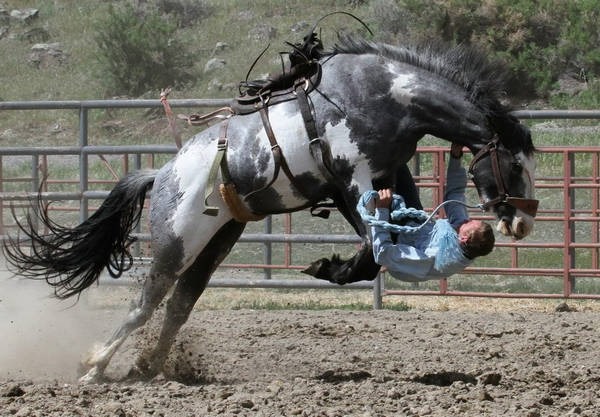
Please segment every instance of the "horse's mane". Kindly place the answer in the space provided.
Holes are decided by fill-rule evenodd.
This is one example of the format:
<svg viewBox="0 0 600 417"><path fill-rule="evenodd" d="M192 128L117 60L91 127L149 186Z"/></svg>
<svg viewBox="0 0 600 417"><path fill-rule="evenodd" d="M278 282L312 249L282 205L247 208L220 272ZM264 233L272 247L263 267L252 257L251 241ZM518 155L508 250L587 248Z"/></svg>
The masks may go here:
<svg viewBox="0 0 600 417"><path fill-rule="evenodd" d="M361 38L347 36L339 39L330 54L375 54L420 68L440 76L468 91L468 100L481 107L486 113L499 111L501 106L500 100L504 93L508 72L502 63L489 60L485 55L475 48L463 45L453 46L442 46L438 43L428 43L400 46L372 42Z"/></svg>
<svg viewBox="0 0 600 417"><path fill-rule="evenodd" d="M510 146L510 142L514 142L516 138L511 136L518 135L517 144L528 154L534 151L534 147L527 129L520 125L517 119L510 115L510 108L502 104L501 100L505 95L506 83L509 78L509 72L506 66L500 61L488 59L486 55L476 48L464 45L450 46L439 43L427 43L401 46L397 46L369 41L362 38L347 36L341 38L328 55L347 54L375 54L425 70L442 77L464 89L467 94L466 98L488 116L490 121L498 132L505 143Z"/></svg>

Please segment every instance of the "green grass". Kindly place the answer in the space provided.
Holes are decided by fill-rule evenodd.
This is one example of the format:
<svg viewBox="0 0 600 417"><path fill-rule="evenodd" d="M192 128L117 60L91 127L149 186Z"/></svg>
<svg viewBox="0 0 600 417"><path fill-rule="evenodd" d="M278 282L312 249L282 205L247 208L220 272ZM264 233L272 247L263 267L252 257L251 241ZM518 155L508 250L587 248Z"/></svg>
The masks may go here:
<svg viewBox="0 0 600 417"><path fill-rule="evenodd" d="M300 21L305 21L310 25L326 13L336 10L349 10L347 1L292 0L284 2L269 0L259 0L244 2L233 0L213 0L204 2L211 5L214 13L194 26L182 29L179 35L188 47L201 55L195 69L201 76L195 84L172 94L179 98L216 97L230 97L235 88L223 90L209 90L209 81L215 78L214 74L202 75L204 66L213 55L214 48L217 42L224 42L230 46L218 56L227 61L227 67L217 75L220 82L235 85L244 78L252 62L268 43L272 45L267 57L258 63L252 75L257 77L267 71L278 69L278 60L274 59L279 51L289 49L283 42L300 42L305 32L293 32L292 28ZM13 25L11 29L17 35L32 27L43 27L50 35L50 42L61 42L69 57L67 64L40 69L36 69L27 63L27 58L32 44L18 36L0 40L0 72L2 79L12 81L4 84L0 97L4 100L33 100L96 99L107 95L103 90L94 39L97 22L106 16L109 3L89 0L45 2L30 0L11 0L5 2L6 9L32 7L40 9L40 17L29 26L23 28ZM343 16L333 16L327 20L327 30L322 34L330 46L335 41L336 31L341 27L358 27L358 24ZM274 39L264 40L252 38L247 35L261 21L275 27L276 33ZM163 86L156 86L154 93L158 93Z"/></svg>

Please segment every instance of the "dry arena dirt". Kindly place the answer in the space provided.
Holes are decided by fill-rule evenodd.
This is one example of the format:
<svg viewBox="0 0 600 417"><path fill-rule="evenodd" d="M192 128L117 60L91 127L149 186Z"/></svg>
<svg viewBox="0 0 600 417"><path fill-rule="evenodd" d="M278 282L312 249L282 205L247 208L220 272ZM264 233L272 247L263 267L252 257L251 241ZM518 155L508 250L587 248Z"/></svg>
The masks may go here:
<svg viewBox="0 0 600 417"><path fill-rule="evenodd" d="M165 373L148 382L121 381L136 354L152 339L157 320L147 330L136 332L123 347L108 370L109 382L82 386L76 382L76 361L95 340L102 341L125 315L125 308L98 308L82 300L76 305L58 304L16 282L11 282L11 292L2 287L0 306L2 340L0 352L0 416L364 416L600 416L599 312L583 307L575 311L541 311L518 306L500 311L493 309L452 309L439 311L416 308L409 311L308 311L196 310L180 334L169 359Z"/></svg>

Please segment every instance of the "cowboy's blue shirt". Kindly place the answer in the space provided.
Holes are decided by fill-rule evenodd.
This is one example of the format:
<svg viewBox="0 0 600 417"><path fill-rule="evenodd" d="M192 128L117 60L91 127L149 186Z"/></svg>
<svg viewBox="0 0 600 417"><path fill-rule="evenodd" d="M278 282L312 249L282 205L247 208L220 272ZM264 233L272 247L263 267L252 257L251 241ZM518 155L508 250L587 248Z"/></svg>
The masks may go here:
<svg viewBox="0 0 600 417"><path fill-rule="evenodd" d="M410 235L398 235L398 241L394 243L389 231L376 225L371 227L373 246L373 251L376 263L386 267L388 272L395 278L404 281L415 282L443 278L460 272L473 262L464 256L454 258L447 262L442 272L435 268L436 256L442 256L446 254L438 253L440 248L435 245L431 245L431 227L426 227ZM450 158L448 165L444 201L453 200L465 201L465 190L467 181L466 170L461 166L460 159ZM452 227L456 229L469 219L466 206L456 203L449 203L444 207L448 219L441 219L436 222L449 222ZM374 211L377 220L389 221L390 213L388 208L379 208Z"/></svg>

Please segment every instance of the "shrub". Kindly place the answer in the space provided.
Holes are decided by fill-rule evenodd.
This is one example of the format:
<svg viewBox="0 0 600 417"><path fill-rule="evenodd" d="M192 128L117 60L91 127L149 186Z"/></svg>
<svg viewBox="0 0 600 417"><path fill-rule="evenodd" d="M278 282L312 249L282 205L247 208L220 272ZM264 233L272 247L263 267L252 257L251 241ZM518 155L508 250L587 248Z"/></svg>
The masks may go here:
<svg viewBox="0 0 600 417"><path fill-rule="evenodd" d="M385 34L381 37L385 40L393 35L404 34L407 30L408 23L406 14L402 7L399 6L395 0L373 0L370 5L370 13L373 21L372 25L376 28L375 32L379 34Z"/></svg>
<svg viewBox="0 0 600 417"><path fill-rule="evenodd" d="M579 109L600 109L600 78L589 81L587 90L582 91L575 95L557 94L550 98L550 104L553 108L566 109L576 108Z"/></svg>
<svg viewBox="0 0 600 417"><path fill-rule="evenodd" d="M213 12L213 7L205 1L201 0L157 0L157 7L160 12L171 15L176 21L179 27L187 27L192 26L200 21L209 17Z"/></svg>
<svg viewBox="0 0 600 417"><path fill-rule="evenodd" d="M176 26L164 18L155 10L136 10L130 4L118 9L110 5L107 17L97 23L97 32L96 41L99 51L99 61L103 70L101 79L110 94L138 96L150 90L159 90L169 86L178 87L196 78L192 71L194 57L176 37Z"/></svg>
<svg viewBox="0 0 600 417"><path fill-rule="evenodd" d="M528 96L546 96L552 89L559 76L566 73L585 79L600 76L600 33L597 29L600 13L597 0L585 0L569 2L561 0L541 0L534 2L530 0L448 0L441 2L428 2L426 6L419 0L402 0L396 3L395 9L386 6L387 12L379 13L382 17L399 8L409 17L403 20L410 23L407 29L413 38L429 40L441 38L451 43L477 44L494 56L502 58L511 68L515 76L512 82L512 94L517 93ZM388 0L374 0L379 4L393 4ZM381 28L396 31L397 27L389 26Z"/></svg>

